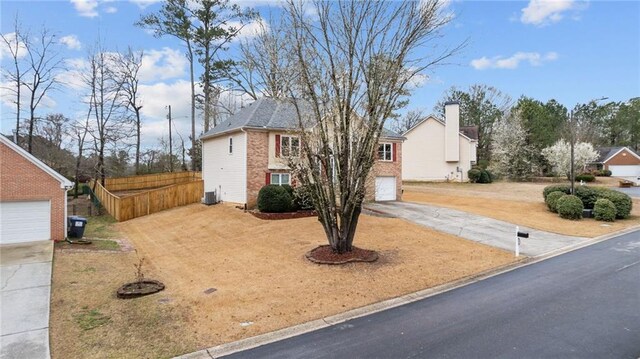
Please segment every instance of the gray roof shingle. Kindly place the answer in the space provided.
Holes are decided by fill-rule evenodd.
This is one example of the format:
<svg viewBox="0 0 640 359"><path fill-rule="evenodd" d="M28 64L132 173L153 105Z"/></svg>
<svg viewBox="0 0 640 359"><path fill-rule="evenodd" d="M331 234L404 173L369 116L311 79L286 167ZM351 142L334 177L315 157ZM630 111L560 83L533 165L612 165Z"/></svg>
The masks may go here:
<svg viewBox="0 0 640 359"><path fill-rule="evenodd" d="M595 150L599 153L598 159L594 162L597 163L602 163L609 158L614 155L622 149L625 148L630 151L636 154L638 154L630 148L625 146L618 146L616 147L604 147L598 148Z"/></svg>
<svg viewBox="0 0 640 359"><path fill-rule="evenodd" d="M201 136L200 139L205 139L213 137L217 135L245 128L276 130L294 130L298 128L298 116L296 108L293 101L262 97L253 102ZM390 130L384 129L382 135L383 138L397 139L405 139L402 136ZM301 112L304 113L311 110L308 104L301 102L297 102Z"/></svg>

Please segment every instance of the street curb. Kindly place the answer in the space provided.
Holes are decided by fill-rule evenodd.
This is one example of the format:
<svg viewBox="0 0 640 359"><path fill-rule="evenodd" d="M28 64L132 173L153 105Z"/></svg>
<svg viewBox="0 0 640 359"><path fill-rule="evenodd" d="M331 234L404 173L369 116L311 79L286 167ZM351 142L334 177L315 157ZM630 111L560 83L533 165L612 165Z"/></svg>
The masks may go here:
<svg viewBox="0 0 640 359"><path fill-rule="evenodd" d="M559 249L534 257L525 257L519 261L485 271L447 283L434 287L422 290L350 310L345 312L256 336L216 346L179 356L173 359L206 359L217 358L258 347L320 329L325 328L354 319L421 300L450 291L518 269L570 252L587 247L612 238L634 232L640 229L640 224L617 232L604 235Z"/></svg>

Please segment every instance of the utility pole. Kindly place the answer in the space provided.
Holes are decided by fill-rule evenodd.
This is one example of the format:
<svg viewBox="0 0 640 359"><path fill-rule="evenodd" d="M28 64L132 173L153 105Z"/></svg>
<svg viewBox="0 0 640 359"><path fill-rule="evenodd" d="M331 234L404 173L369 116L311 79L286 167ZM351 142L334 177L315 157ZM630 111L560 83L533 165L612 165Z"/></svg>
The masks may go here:
<svg viewBox="0 0 640 359"><path fill-rule="evenodd" d="M173 164L172 143L172 122L171 109L171 105L168 105L168 110L169 130L169 156L170 172L173 172Z"/></svg>
<svg viewBox="0 0 640 359"><path fill-rule="evenodd" d="M571 190L571 194L575 196L575 177L574 160L575 134L576 130L574 121L573 110L571 110L570 115L569 121L570 129L570 170Z"/></svg>

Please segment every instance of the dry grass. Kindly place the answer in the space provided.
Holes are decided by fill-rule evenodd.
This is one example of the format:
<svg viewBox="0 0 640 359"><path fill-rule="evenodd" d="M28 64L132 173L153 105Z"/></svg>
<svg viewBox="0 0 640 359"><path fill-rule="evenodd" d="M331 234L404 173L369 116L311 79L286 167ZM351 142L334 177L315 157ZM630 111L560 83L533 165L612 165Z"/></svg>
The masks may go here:
<svg viewBox="0 0 640 359"><path fill-rule="evenodd" d="M57 248L54 257L54 262L50 327L52 358L148 358L169 357L181 354L196 347L194 340L186 327L188 322L185 309L171 302L162 304L158 300L163 294L131 300L116 299L115 292L119 286L134 279L135 254L131 252L99 251L93 252L74 252Z"/></svg>
<svg viewBox="0 0 640 359"><path fill-rule="evenodd" d="M612 223L605 223L591 219L583 219L579 221L573 221L562 219L556 214L549 212L542 197L542 189L550 183L526 183L496 182L491 184L447 183L419 183L405 184L404 189L403 200L410 202L426 203L460 210L485 216L524 226L556 233L576 236L593 237L613 232L640 224L640 200L634 199L634 207L630 218ZM604 178L594 185L608 186L616 179Z"/></svg>
<svg viewBox="0 0 640 359"><path fill-rule="evenodd" d="M85 356L86 351L104 357L166 356L245 338L342 312L468 276L513 262L513 254L395 219L362 216L355 242L357 246L378 251L382 258L374 264L356 263L338 267L312 264L303 257L306 252L326 242L320 225L315 218L274 221L261 220L239 210L221 205L210 207L195 204L116 224L147 262L149 276L165 283L168 288L160 294L129 301L115 300L114 290L133 275L134 254L92 253L88 255L57 253L55 266L52 332L54 355L61 357ZM109 318L107 323L83 333L74 319L74 314L95 310ZM152 344L153 352L138 346L146 341ZM75 272L89 265L96 270ZM168 304L158 304L160 298L170 299ZM217 289L212 294L204 293L211 288Z"/></svg>

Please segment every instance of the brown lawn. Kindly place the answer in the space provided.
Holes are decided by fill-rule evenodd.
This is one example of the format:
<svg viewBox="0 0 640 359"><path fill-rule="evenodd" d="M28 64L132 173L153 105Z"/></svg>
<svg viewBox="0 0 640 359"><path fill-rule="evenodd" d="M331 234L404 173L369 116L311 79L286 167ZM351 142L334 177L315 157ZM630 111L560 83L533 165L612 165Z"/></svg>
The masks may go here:
<svg viewBox="0 0 640 359"><path fill-rule="evenodd" d="M132 278L135 253L73 253L58 250L55 257L51 328L53 357L146 357L169 356L253 336L316 319L466 277L511 263L514 259L511 253L434 231L397 219L362 216L355 244L360 247L378 251L382 258L374 264L354 263L339 267L313 264L303 258L306 252L326 242L321 227L315 218L274 221L261 220L239 210L222 205L209 207L196 204L135 219L115 225L147 261L146 277L162 280L168 286L165 291L145 298L125 301L116 299L114 293L119 285ZM96 308L111 320L95 329L83 330L74 318L84 308L85 312Z"/></svg>
<svg viewBox="0 0 640 359"><path fill-rule="evenodd" d="M544 202L542 195L543 188L551 183L529 183L496 182L489 184L451 183L414 183L404 184L403 201L431 204L456 209L489 217L524 226L556 233L576 236L593 237L617 231L640 224L640 200L634 199L634 203L631 217L624 220L618 220L613 223L605 223L591 219L584 219L577 221L573 221L562 219L556 214L549 212ZM612 185L618 181L611 178L606 178L595 184L603 186Z"/></svg>

